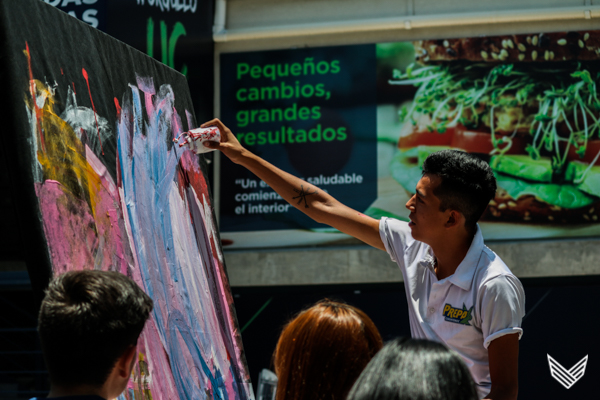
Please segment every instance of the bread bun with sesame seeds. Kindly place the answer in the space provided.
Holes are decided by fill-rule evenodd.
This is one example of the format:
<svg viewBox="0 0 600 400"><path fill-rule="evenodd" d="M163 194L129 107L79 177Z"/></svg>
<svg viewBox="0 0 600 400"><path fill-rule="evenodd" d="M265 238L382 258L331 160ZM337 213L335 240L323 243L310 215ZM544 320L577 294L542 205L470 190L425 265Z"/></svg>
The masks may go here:
<svg viewBox="0 0 600 400"><path fill-rule="evenodd" d="M466 60L474 62L533 62L587 60L600 60L600 37L587 31L579 32L564 32L498 36L490 37L483 36L474 38L458 39L423 40L413 42L415 48L416 60L422 63L445 61Z"/></svg>

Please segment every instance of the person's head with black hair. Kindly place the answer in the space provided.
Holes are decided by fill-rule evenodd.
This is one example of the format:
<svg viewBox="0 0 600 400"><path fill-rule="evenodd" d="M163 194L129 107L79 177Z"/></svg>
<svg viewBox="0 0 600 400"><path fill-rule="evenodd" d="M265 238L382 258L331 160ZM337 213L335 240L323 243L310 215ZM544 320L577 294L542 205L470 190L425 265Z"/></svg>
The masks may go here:
<svg viewBox="0 0 600 400"><path fill-rule="evenodd" d="M439 343L421 339L412 339L398 338L386 344L369 363L356 381L346 400L478 400L475 383L466 365L460 357Z"/></svg>
<svg viewBox="0 0 600 400"><path fill-rule="evenodd" d="M38 320L38 331L44 356L50 377L51 389L49 397L79 395L98 395L107 399L116 397L126 388L137 354L136 347L138 338L153 307L153 303L149 296L131 279L117 272L97 271L72 271L59 276L50 282L40 309Z"/></svg>
<svg viewBox="0 0 600 400"><path fill-rule="evenodd" d="M456 254L461 255L460 260L465 254L477 229L477 222L485 210L490 200L494 198L496 190L496 182L492 171L488 164L474 156L458 150L443 150L430 154L425 160L423 166L423 173L415 189L415 193L405 205L411 211L409 224L413 238L430 245L439 258L438 251L450 248L457 249Z"/></svg>
<svg viewBox="0 0 600 400"><path fill-rule="evenodd" d="M423 175L427 174L438 176L442 180L433 193L441 200L440 210L454 209L462 213L465 218L465 227L469 230L474 232L476 224L484 212L488 204L495 196L497 187L495 178L491 168L487 163L473 155L459 150L443 150L430 154L425 160L423 166Z"/></svg>

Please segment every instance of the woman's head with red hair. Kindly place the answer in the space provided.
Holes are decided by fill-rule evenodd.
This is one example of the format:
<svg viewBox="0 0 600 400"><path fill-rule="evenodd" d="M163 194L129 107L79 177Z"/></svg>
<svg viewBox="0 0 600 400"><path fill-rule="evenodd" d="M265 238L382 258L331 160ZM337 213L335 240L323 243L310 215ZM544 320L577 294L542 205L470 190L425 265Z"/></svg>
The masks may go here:
<svg viewBox="0 0 600 400"><path fill-rule="evenodd" d="M366 365L382 346L382 339L377 329L369 317L362 311L349 305L325 299L308 309L301 312L285 326L278 342L274 355L274 365L278 380L276 400L315 400L320 399L343 400Z"/></svg>

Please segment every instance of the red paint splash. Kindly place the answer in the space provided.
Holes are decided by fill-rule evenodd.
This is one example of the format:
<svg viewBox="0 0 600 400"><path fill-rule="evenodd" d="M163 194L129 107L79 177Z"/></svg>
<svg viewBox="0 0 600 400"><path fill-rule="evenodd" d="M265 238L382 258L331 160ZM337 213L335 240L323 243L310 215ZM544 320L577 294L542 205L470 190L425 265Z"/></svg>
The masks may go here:
<svg viewBox="0 0 600 400"><path fill-rule="evenodd" d="M42 149L45 153L45 141L41 124L41 110L37 104L36 87L33 78L30 48L29 50L28 42L26 42L26 51L28 63L29 75L30 87L30 91L33 101L33 105L36 117L36 120Z"/></svg>
<svg viewBox="0 0 600 400"><path fill-rule="evenodd" d="M72 82L73 89L74 95L76 95L76 91L74 82Z"/></svg>
<svg viewBox="0 0 600 400"><path fill-rule="evenodd" d="M63 69L61 67L61 75L64 75Z"/></svg>
<svg viewBox="0 0 600 400"><path fill-rule="evenodd" d="M91 102L97 129L98 138L100 143L102 155L104 155L102 143L100 136L99 129L99 127L97 119L97 114L93 101L90 87L88 74L84 67L83 69L82 67L82 72L83 76L86 81Z"/></svg>
<svg viewBox="0 0 600 400"><path fill-rule="evenodd" d="M115 96L114 101L117 113L117 118L120 118L122 108L121 107L117 98Z"/></svg>

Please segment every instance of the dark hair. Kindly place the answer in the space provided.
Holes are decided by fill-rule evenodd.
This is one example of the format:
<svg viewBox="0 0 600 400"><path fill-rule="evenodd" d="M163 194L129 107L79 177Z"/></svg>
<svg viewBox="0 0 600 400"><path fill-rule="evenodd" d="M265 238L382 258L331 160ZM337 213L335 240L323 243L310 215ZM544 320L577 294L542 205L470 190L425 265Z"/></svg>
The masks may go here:
<svg viewBox="0 0 600 400"><path fill-rule="evenodd" d="M367 364L382 346L382 339L377 329L369 317L359 309L345 304L325 299L312 307L300 313L286 325L279 339L274 356L275 371L278 377L276 400L316 400L320 399L337 400L344 400L352 385Z"/></svg>
<svg viewBox="0 0 600 400"><path fill-rule="evenodd" d="M478 400L475 384L467 367L459 356L446 348L442 344L428 340L398 338L386 344L383 348L371 361L357 380L349 394L348 400Z"/></svg>
<svg viewBox="0 0 600 400"><path fill-rule="evenodd" d="M440 210L444 211L448 209L456 210L463 214L466 220L465 225L468 229L473 230L477 222L485 210L489 202L495 197L496 189L496 180L489 165L475 156L462 151L447 149L430 154L425 160L423 166L423 174L431 174L441 177L441 183L433 192L441 200Z"/></svg>
<svg viewBox="0 0 600 400"><path fill-rule="evenodd" d="M153 307L153 303L149 296L141 290L133 280L118 272L96 271L72 271L59 276L50 283L40 309L38 320L38 330L46 364L49 372L51 383L66 386L87 385L100 386L104 384L117 360L131 346L136 345L138 338Z"/></svg>

